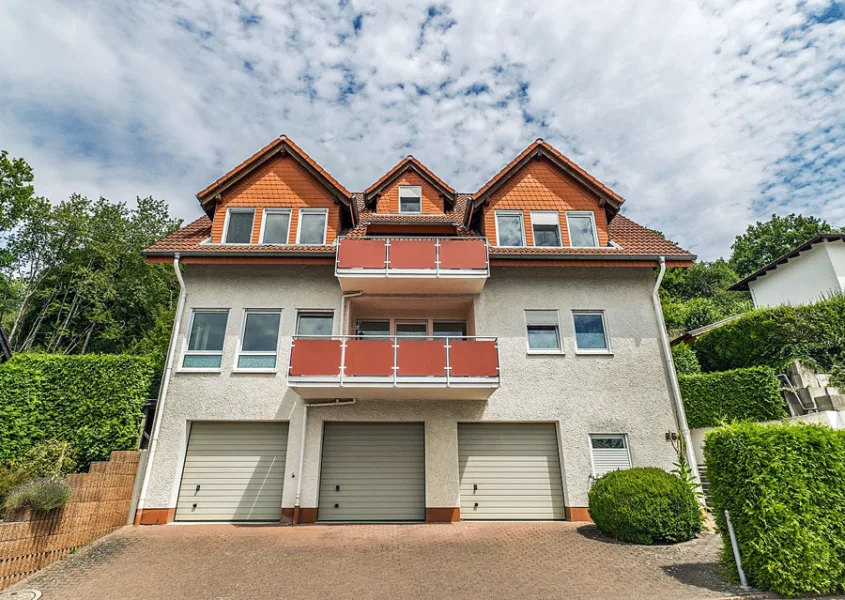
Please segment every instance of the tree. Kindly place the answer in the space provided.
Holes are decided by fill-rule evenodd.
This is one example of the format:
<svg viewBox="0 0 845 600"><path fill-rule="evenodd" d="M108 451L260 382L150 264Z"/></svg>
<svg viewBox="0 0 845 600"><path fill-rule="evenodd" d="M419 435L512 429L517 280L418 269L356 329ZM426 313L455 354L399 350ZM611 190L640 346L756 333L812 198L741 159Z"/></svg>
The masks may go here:
<svg viewBox="0 0 845 600"><path fill-rule="evenodd" d="M814 217L806 217L802 215L791 214L785 217L773 215L769 221L757 223L748 227L745 233L737 237L732 247L732 253L729 263L741 278L747 276L783 255L819 233L842 231L834 228L824 220Z"/></svg>

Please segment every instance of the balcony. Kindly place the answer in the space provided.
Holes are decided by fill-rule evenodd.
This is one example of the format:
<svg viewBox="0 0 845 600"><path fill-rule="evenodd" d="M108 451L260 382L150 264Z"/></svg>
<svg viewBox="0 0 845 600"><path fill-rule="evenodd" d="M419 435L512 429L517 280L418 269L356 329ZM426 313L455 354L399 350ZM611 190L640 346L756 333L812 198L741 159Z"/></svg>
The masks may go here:
<svg viewBox="0 0 845 600"><path fill-rule="evenodd" d="M336 274L344 291L362 291L375 294L412 292L424 294L476 294L480 293L489 274L488 246L486 240L474 238L371 238L343 238L338 243L336 266Z"/></svg>
<svg viewBox="0 0 845 600"><path fill-rule="evenodd" d="M438 339L397 337L369 339L351 336L329 336L325 337L295 337L292 344L287 384L305 399L332 398L485 400L499 387L499 363L497 338L470 337Z"/></svg>

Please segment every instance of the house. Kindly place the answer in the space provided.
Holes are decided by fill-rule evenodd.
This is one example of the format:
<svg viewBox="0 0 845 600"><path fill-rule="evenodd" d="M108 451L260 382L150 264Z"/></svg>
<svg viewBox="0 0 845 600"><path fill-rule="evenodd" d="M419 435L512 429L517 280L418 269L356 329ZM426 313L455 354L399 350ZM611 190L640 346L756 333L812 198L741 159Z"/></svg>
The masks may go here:
<svg viewBox="0 0 845 600"><path fill-rule="evenodd" d="M0 325L0 363L6 362L11 358L12 354L11 347L1 325Z"/></svg>
<svg viewBox="0 0 845 600"><path fill-rule="evenodd" d="M541 139L536 141L474 193L459 193L415 157L406 157L361 193L352 193L291 140L282 136L197 194L206 215L144 251L148 261L173 263L183 284L136 520L140 525L182 521L412 521L445 522L478 519L589 519L586 496L593 479L612 469L651 465L670 469L677 458L669 438L685 426L655 286L655 270L663 266L689 266L694 256L619 214L623 199Z"/></svg>
<svg viewBox="0 0 845 600"><path fill-rule="evenodd" d="M755 308L771 307L787 304L797 305L814 303L833 293L842 293L845 289L845 233L823 233L814 237L735 284L729 290L750 291Z"/></svg>

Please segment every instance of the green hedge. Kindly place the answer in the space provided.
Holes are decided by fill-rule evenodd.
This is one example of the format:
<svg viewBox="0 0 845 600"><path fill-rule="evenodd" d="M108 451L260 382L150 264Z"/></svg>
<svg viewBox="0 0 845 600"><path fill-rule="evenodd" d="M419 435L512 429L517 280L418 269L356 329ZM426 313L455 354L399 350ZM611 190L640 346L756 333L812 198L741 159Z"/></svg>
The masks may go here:
<svg viewBox="0 0 845 600"><path fill-rule="evenodd" d="M73 356L26 354L15 356L0 368L0 462L18 458L29 448L39 441L49 439L72 442L77 450L80 469L85 468L93 460L106 460L112 450L131 449L137 442L142 411L153 374L153 367L146 359L134 356L116 355L93 355Z"/></svg>
<svg viewBox="0 0 845 600"><path fill-rule="evenodd" d="M678 379L689 424L691 428L712 427L734 420L767 421L789 417L774 370L767 367L754 367L723 372L694 375L679 375Z"/></svg>
<svg viewBox="0 0 845 600"><path fill-rule="evenodd" d="M718 428L707 435L704 451L712 504L724 542L723 560L729 569L735 568L722 512L728 509L738 540L744 570L752 586L787 596L845 593L845 447L845 432L817 425L770 425L742 423Z"/></svg>
<svg viewBox="0 0 845 600"><path fill-rule="evenodd" d="M701 368L695 353L688 344L680 343L672 347L672 352L673 360L677 373L687 375L697 374L701 373Z"/></svg>
<svg viewBox="0 0 845 600"><path fill-rule="evenodd" d="M600 531L619 540L641 544L652 544L656 542L679 542L695 538L701 529L702 520L697 499L691 487L677 476L655 467L641 467L610 472L597 480L588 494L590 516Z"/></svg>
<svg viewBox="0 0 845 600"><path fill-rule="evenodd" d="M837 295L829 299L811 305L795 307L789 306L755 310L740 318L708 332L696 341L694 348L703 369L709 372L756 366L767 366L780 370L793 359L798 359L826 371L842 360L845 349L845 295Z"/></svg>

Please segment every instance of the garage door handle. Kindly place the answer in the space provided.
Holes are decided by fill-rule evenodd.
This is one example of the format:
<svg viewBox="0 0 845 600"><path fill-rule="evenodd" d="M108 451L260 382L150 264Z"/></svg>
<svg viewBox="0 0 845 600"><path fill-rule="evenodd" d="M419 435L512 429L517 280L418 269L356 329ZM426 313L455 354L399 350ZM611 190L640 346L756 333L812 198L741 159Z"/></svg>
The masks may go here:
<svg viewBox="0 0 845 600"><path fill-rule="evenodd" d="M200 486L201 488L200 484L197 484L196 486L195 493L198 493L200 490Z"/></svg>
<svg viewBox="0 0 845 600"><path fill-rule="evenodd" d="M336 490L334 491L339 492L340 490L340 485L336 485Z"/></svg>
<svg viewBox="0 0 845 600"><path fill-rule="evenodd" d="M473 484L473 490L474 492L478 490L478 486L477 484Z"/></svg>

